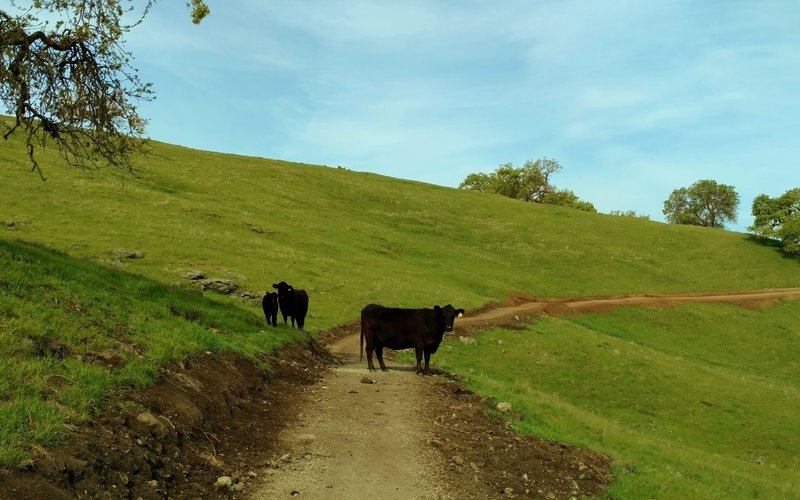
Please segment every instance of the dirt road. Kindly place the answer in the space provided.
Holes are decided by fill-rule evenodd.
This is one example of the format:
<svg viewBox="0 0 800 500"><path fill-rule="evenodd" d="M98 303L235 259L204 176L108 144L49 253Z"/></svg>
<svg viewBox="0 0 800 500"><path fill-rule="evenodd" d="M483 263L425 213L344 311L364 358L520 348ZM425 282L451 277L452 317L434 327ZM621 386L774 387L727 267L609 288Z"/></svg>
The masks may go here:
<svg viewBox="0 0 800 500"><path fill-rule="evenodd" d="M441 376L425 377L415 375L412 367L388 360L389 372L368 372L363 361L359 361L359 335L353 331L328 347L341 363L303 396L296 422L284 430L280 438L282 454L266 472L266 478L251 497L261 499L288 497L354 499L367 497L380 499L483 498L531 493L534 497L565 497L598 494L609 477L603 457L584 450L575 450L563 444L509 437L507 446L497 447L493 442L503 431L491 419L479 421L484 409L479 400L459 401L458 394L461 390ZM600 298L552 299L512 296L505 304L492 304L456 321L456 335L489 326L513 324L539 314L557 315L601 312L620 307L646 307L663 308L690 302L735 304L748 307L757 307L800 298L800 289L773 289L719 294L642 295ZM515 452L507 458L494 455ZM548 474L536 476L537 471L548 470ZM588 470L595 474L578 473Z"/></svg>
<svg viewBox="0 0 800 500"><path fill-rule="evenodd" d="M688 303L706 303L729 304L752 308L766 307L784 300L800 300L800 288L781 288L717 293L651 294L580 298L539 298L522 295L513 295L503 304L490 304L460 319L457 324L461 328L473 329L491 326L506 325L545 313L550 316L577 315L595 313L603 313L613 309L625 307L641 307L662 309Z"/></svg>
<svg viewBox="0 0 800 500"><path fill-rule="evenodd" d="M299 414L295 425L284 431L282 437L286 453L290 453L272 473L270 479L253 498L281 498L296 495L306 498L326 498L349 499L364 498L431 499L441 498L441 463L429 443L431 438L427 423L419 417L428 410L431 377L416 376L408 367L389 362L390 372L368 373L358 359L358 335L352 335L329 347L342 363L304 396L303 412Z"/></svg>

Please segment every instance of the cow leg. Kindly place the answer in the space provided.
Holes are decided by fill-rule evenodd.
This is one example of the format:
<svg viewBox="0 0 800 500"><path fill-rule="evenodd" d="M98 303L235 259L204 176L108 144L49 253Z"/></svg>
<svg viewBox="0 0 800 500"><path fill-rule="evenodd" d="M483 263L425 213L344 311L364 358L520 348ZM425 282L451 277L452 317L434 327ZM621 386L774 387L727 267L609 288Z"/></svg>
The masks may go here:
<svg viewBox="0 0 800 500"><path fill-rule="evenodd" d="M377 342L375 350L379 363L380 367L382 371L388 371L388 369L385 364L383 358L383 350L384 346L382 344L378 343Z"/></svg>
<svg viewBox="0 0 800 500"><path fill-rule="evenodd" d="M429 368L429 362L431 354L429 350L425 349L424 352L424 360L425 362L424 371L425 375L430 373Z"/></svg>
<svg viewBox="0 0 800 500"><path fill-rule="evenodd" d="M367 354L368 366L369 371L374 371L375 369L372 358L373 356L373 351L375 348L373 340L367 335L365 349Z"/></svg>
<svg viewBox="0 0 800 500"><path fill-rule="evenodd" d="M291 316L291 324L294 329L295 326L295 317L293 316Z"/></svg>
<svg viewBox="0 0 800 500"><path fill-rule="evenodd" d="M285 326L287 323L287 316L286 314L282 314Z"/></svg>
<svg viewBox="0 0 800 500"><path fill-rule="evenodd" d="M416 348L415 346L416 366L416 373L418 374L422 372L421 365L422 358L423 352L423 348L418 346Z"/></svg>

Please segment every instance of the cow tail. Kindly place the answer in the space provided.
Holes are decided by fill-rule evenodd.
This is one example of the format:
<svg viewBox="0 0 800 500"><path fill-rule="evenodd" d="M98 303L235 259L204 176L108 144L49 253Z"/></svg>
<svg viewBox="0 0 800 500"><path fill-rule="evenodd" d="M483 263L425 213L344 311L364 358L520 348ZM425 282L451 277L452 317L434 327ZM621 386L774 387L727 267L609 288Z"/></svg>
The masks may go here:
<svg viewBox="0 0 800 500"><path fill-rule="evenodd" d="M363 347L364 339L365 331L364 333L365 326L365 322L363 318L363 316L361 322L360 343L360 355L359 362L363 362Z"/></svg>

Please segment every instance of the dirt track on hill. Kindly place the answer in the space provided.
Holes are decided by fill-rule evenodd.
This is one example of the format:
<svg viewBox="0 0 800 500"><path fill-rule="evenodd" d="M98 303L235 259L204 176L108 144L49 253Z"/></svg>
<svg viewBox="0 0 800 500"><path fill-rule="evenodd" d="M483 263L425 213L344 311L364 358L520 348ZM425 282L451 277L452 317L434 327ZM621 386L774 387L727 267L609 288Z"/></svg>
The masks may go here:
<svg viewBox="0 0 800 500"><path fill-rule="evenodd" d="M279 498L294 495L307 498L355 499L364 497L393 499L486 498L502 496L528 496L534 498L564 498L600 495L611 478L608 456L563 444L514 436L500 421L486 417L487 402L442 376L424 377L415 375L411 366L389 362L390 372L368 372L360 356L358 325L351 322L328 347L340 363L300 401L298 420L281 434L282 449L290 458L270 473L251 498ZM800 288L709 294L640 295L597 298L538 299L515 294L503 304L490 304L456 321L455 336L498 325L515 326L537 315L574 315L603 312L620 307L665 308L687 303L720 303L763 308L783 300L800 299Z"/></svg>
<svg viewBox="0 0 800 500"><path fill-rule="evenodd" d="M274 355L263 358L272 368L265 372L251 362L228 353L213 355L209 353L163 369L158 386L115 396L126 405L109 404L103 414L73 430L73 439L63 447L47 450L37 448L33 461L23 469L0 468L0 498L209 498L379 498L560 498L601 496L612 478L610 456L566 444L515 435L507 424L524 416L511 412L503 419L489 417L486 410L498 402L479 397L440 373L426 377L416 375L412 368L387 358L391 372L370 373L359 359L358 321L321 333L318 338L329 345L326 351L317 341L288 345ZM515 328L538 315L573 315L604 312L619 307L669 307L687 302L726 303L755 308L800 298L800 288L708 294L656 295L545 299L513 294L506 302L489 304L456 321L454 334L461 337L494 325ZM214 487L216 480L227 475L230 486Z"/></svg>
<svg viewBox="0 0 800 500"><path fill-rule="evenodd" d="M519 294L512 295L503 303L492 303L470 313L458 321L457 326L471 330L493 326L508 326L541 314L550 316L577 315L608 312L613 309L628 307L639 307L663 309L689 303L705 303L728 304L751 308L769 307L782 301L800 299L800 288L782 288L716 293L656 294L627 295L604 297L566 298L540 298Z"/></svg>

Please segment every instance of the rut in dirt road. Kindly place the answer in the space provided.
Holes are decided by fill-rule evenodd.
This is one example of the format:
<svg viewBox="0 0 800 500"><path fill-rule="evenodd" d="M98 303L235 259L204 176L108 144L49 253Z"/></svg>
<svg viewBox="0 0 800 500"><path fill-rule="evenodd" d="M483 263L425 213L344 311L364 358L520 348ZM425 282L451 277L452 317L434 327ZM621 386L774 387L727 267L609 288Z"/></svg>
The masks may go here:
<svg viewBox="0 0 800 500"><path fill-rule="evenodd" d="M610 457L588 450L575 449L568 445L512 435L502 423L484 415L485 402L454 383L438 376L426 377L415 375L412 367L389 362L390 372L368 372L360 356L359 335L353 327L349 335L328 346L341 363L299 397L297 420L281 433L281 455L275 457L272 466L261 474L262 484L250 497L260 499L287 497L353 499L368 497L394 499L485 498L506 496L511 491L521 495L528 491L555 498L599 496L610 480ZM456 320L456 335L492 326L515 324L540 314L555 316L604 312L618 307L642 307L665 308L687 303L721 303L752 307L768 306L783 300L800 300L800 287L711 294L637 295L613 297L544 299L515 295L502 304L492 304Z"/></svg>

